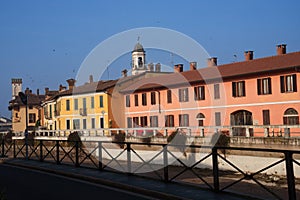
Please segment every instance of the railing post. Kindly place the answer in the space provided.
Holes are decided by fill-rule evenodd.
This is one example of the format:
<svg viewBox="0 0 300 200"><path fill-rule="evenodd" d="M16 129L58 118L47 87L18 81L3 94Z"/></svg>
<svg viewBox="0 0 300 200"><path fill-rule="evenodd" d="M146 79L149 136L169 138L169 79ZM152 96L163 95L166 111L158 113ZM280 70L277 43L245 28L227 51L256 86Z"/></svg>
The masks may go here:
<svg viewBox="0 0 300 200"><path fill-rule="evenodd" d="M246 137L250 137L250 128L248 127L246 127Z"/></svg>
<svg viewBox="0 0 300 200"><path fill-rule="evenodd" d="M43 142L44 141L40 140L40 145L39 143L40 149L40 160L42 163L43 159Z"/></svg>
<svg viewBox="0 0 300 200"><path fill-rule="evenodd" d="M78 167L79 167L79 141L75 141L75 160L76 158L75 166Z"/></svg>
<svg viewBox="0 0 300 200"><path fill-rule="evenodd" d="M2 137L1 146L2 144L1 148L2 150L0 151L2 151L1 155L2 153L1 157L4 157L5 145L4 137Z"/></svg>
<svg viewBox="0 0 300 200"><path fill-rule="evenodd" d="M103 170L102 155L102 143L100 140L98 143L98 158L99 170L103 171L101 170Z"/></svg>
<svg viewBox="0 0 300 200"><path fill-rule="evenodd" d="M269 137L269 128L264 128L264 135L265 137Z"/></svg>
<svg viewBox="0 0 300 200"><path fill-rule="evenodd" d="M288 152L285 152L286 171L286 172L288 188L289 199L291 200L295 200L296 198L295 181L293 165L293 156L292 152L286 151Z"/></svg>
<svg viewBox="0 0 300 200"><path fill-rule="evenodd" d="M217 149L218 148L214 147L212 149L212 158L213 170L214 186L214 191L218 192L219 190L219 175L218 162L218 158Z"/></svg>
<svg viewBox="0 0 300 200"><path fill-rule="evenodd" d="M56 143L56 163L59 164L60 164L59 155L60 151L59 153L59 140L57 140Z"/></svg>
<svg viewBox="0 0 300 200"><path fill-rule="evenodd" d="M126 143L127 151L127 170L130 175L131 173L131 147L130 143Z"/></svg>
<svg viewBox="0 0 300 200"><path fill-rule="evenodd" d="M13 140L13 157L16 158L16 140Z"/></svg>
<svg viewBox="0 0 300 200"><path fill-rule="evenodd" d="M25 134L25 159L28 160L28 132L26 129Z"/></svg>
<svg viewBox="0 0 300 200"><path fill-rule="evenodd" d="M204 128L200 128L200 137L204 137Z"/></svg>
<svg viewBox="0 0 300 200"><path fill-rule="evenodd" d="M165 145L163 147L163 160L164 164L163 162L164 166L164 181L167 182L169 181L168 166L168 151L167 147L169 146Z"/></svg>

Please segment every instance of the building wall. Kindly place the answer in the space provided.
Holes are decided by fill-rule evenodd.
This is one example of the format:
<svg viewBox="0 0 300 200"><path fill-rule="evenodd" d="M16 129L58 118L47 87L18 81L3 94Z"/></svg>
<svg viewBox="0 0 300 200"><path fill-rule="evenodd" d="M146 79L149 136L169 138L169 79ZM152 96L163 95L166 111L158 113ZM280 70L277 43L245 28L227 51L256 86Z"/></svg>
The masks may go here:
<svg viewBox="0 0 300 200"><path fill-rule="evenodd" d="M252 113L252 119L253 125L263 125L263 110L269 110L270 116L270 125L282 125L284 112L290 108L294 108L299 114L300 110L299 87L300 87L300 76L298 72L285 72L285 73L269 75L263 74L258 77L246 77L238 79L227 80L219 84L220 90L220 99L214 99L214 84L205 85L205 100L194 100L194 87L201 85L191 85L187 87L189 99L187 102L179 102L179 88L170 88L172 92L172 103L167 103L167 89L159 90L160 96L160 105L157 103L159 102L158 91L156 91L156 104L151 106L151 94L149 94L155 90L149 91L141 91L130 94L130 107L125 107L125 120L129 117L138 117L147 116L147 125L150 125L150 116L158 116L158 127L165 127L165 115L174 115L174 126L179 127L179 114L189 114L189 126L198 126L197 114L201 113L204 114L203 126L216 126L215 112L220 112L221 117L221 121L220 125L227 126L232 125L231 118L231 114L235 112L244 110ZM295 74L297 79L297 92L281 92L280 80L280 76L292 75ZM262 78L271 78L271 94L258 95L257 86L257 80ZM245 96L239 97L233 97L232 82L238 82L241 81L245 81ZM147 97L147 106L142 105L142 93L145 93ZM135 106L134 94L137 94L139 105ZM264 134L262 129L257 131L257 136L261 136ZM124 95L124 103L126 100L126 95ZM297 128L294 132L300 132ZM139 120L139 126L141 125Z"/></svg>
<svg viewBox="0 0 300 200"><path fill-rule="evenodd" d="M92 129L92 118L96 119L95 120L95 128L100 128L100 119L102 118L104 119L103 123L104 127L102 128L109 128L108 107L108 95L102 92L100 93L93 93L77 95L64 96L57 99L57 108L59 115L56 116L57 125L57 129L64 130L68 129L66 122L68 120L70 120L70 129L74 129L73 120L79 120L80 124L79 129L84 129L83 124L83 120L86 120L86 129ZM68 99L70 103L70 109L68 110L66 109L67 101ZM86 110L84 110L83 105L84 97L86 100ZM78 109L75 109L75 99L79 100L78 101ZM100 106L100 95L103 99L103 106ZM92 108L91 100L93 96L94 100L94 108Z"/></svg>

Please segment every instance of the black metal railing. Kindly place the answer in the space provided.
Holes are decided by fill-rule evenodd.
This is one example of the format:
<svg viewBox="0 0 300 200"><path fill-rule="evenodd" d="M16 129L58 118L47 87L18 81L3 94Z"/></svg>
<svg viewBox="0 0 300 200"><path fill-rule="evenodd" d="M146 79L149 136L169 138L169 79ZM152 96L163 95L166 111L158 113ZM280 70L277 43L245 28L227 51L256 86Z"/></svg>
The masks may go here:
<svg viewBox="0 0 300 200"><path fill-rule="evenodd" d="M54 162L57 164L64 164L73 165L77 167L83 167L96 168L100 170L119 171L130 174L135 174L152 178L156 177L161 180L167 182L175 181L184 184L191 184L205 187L216 192L231 192L244 193L240 189L242 186L247 187L253 187L255 185L267 194L263 196L259 193L254 193L262 198L281 199L296 199L295 169L300 167L300 163L295 157L300 158L300 151L280 149L248 148L236 147L226 147L190 145L154 144L148 144L128 142L92 141L86 142L76 141L70 142L58 140L22 140L13 140L9 143L2 140L0 144L0 154L2 157L19 158L44 162ZM266 154L274 156L279 160L266 164L260 169L253 172L248 171L239 167L239 163L235 163L230 159L228 155L247 154L253 155ZM262 173L280 164L285 166L285 175L281 177L284 186L288 189L282 188L270 186L261 177ZM193 160L189 165L184 161L188 160L186 154L190 155L197 155L201 153L205 154L201 158ZM226 164L232 168L231 172L221 169L221 162ZM142 153L145 149L154 154L147 157ZM211 166L206 166L208 162ZM235 190L238 186L239 191ZM229 178L229 172L232 177ZM250 185L249 181L253 182Z"/></svg>

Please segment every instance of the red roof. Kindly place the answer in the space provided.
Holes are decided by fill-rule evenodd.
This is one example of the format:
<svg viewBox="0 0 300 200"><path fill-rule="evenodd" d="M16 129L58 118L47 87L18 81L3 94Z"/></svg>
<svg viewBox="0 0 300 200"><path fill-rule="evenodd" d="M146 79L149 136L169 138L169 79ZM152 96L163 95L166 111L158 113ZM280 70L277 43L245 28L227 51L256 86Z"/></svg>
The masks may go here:
<svg viewBox="0 0 300 200"><path fill-rule="evenodd" d="M257 76L268 73L269 74L280 71L289 70L297 70L296 67L300 67L300 52L295 52L293 53L285 54L245 61L204 68L196 70L182 72L180 73L175 73L164 75L157 77L153 77L141 80L130 86L126 88L121 91L123 93L130 93L128 92L147 90L163 88L171 88L180 85L184 86L185 85L187 86L193 83L197 83L213 81L216 82L226 79L230 78L235 79L239 79L244 76L254 75Z"/></svg>

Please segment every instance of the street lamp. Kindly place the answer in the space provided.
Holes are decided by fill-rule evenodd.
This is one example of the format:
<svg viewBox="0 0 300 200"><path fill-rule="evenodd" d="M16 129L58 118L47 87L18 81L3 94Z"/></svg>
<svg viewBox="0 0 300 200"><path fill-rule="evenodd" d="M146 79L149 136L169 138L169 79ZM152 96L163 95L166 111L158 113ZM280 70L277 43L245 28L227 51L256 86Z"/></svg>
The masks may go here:
<svg viewBox="0 0 300 200"><path fill-rule="evenodd" d="M26 124L25 135L25 141L26 155L26 159L28 159L28 140L27 142L28 138L28 95L26 95L22 92L19 92L19 96L22 102L26 107L26 116L25 121L26 119L25 126Z"/></svg>

